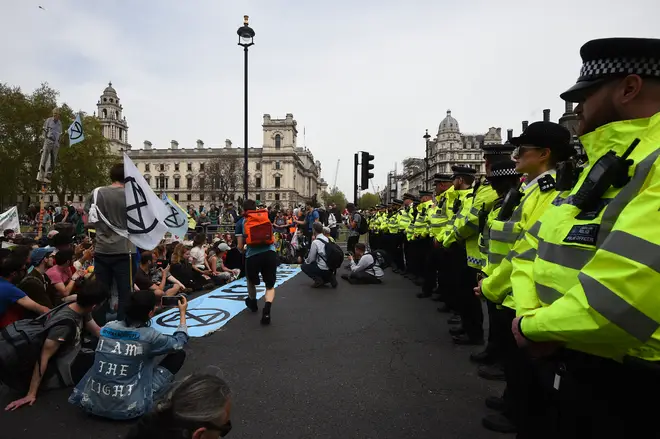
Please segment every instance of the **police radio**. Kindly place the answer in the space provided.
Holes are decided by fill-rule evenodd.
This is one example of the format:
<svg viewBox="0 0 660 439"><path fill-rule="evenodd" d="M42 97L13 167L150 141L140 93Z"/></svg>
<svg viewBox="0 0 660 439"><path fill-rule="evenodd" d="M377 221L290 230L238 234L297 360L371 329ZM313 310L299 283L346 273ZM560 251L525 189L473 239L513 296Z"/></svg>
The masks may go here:
<svg viewBox="0 0 660 439"><path fill-rule="evenodd" d="M510 189L504 198L501 209L498 214L497 220L502 221L506 221L510 219L515 209L520 203L524 194L520 189L523 183L521 180L516 187Z"/></svg>
<svg viewBox="0 0 660 439"><path fill-rule="evenodd" d="M580 174L582 170L572 158L568 160L557 163L556 172L556 180L555 189L559 191L567 191L572 189L578 181Z"/></svg>
<svg viewBox="0 0 660 439"><path fill-rule="evenodd" d="M617 156L615 152L611 150L595 162L581 186L573 196L573 204L583 211L589 211L595 209L605 192L612 186L616 188L621 188L627 184L630 179L628 175L629 168L635 161L627 159L641 140L635 139L621 157Z"/></svg>
<svg viewBox="0 0 660 439"><path fill-rule="evenodd" d="M478 221L480 234L481 232L482 234L485 227L487 222L488 212L486 209L486 207L485 203L483 203L478 215Z"/></svg>
<svg viewBox="0 0 660 439"><path fill-rule="evenodd" d="M457 215L460 210L461 202L459 198L456 198L454 201L452 208L453 213Z"/></svg>
<svg viewBox="0 0 660 439"><path fill-rule="evenodd" d="M473 189L472 196L475 197L476 197L477 192L481 184L481 178L480 178L476 180Z"/></svg>

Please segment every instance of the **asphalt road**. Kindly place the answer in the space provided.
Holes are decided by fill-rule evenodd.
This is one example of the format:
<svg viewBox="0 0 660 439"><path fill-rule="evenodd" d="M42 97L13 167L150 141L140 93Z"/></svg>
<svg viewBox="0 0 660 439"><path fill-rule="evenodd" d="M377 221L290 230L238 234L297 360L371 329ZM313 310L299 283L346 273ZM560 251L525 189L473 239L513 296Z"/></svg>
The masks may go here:
<svg viewBox="0 0 660 439"><path fill-rule="evenodd" d="M437 313L435 302L414 298L417 289L411 283L387 271L385 284L377 286L353 286L341 280L338 289L309 289L310 280L302 273L279 287L272 313L272 326L263 328L259 323L260 314L242 312L219 331L205 338L194 338L188 345L188 359L181 374L187 374L213 365L215 374L220 370L234 391L231 438L374 438L475 439L504 437L484 430L480 424L481 417L489 412L482 402L487 395L500 393L503 385L479 379L467 356L474 348L453 346L447 332L446 315ZM0 412L0 438L108 439L121 438L131 425L89 418L66 402L69 390L42 393L35 405L12 413ZM4 407L11 396L0 390L0 404Z"/></svg>

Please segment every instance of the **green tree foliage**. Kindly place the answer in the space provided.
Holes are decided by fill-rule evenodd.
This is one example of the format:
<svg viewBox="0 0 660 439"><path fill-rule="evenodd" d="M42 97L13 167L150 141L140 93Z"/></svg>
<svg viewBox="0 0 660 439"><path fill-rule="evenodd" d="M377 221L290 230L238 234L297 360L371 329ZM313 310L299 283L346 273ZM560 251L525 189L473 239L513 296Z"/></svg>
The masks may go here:
<svg viewBox="0 0 660 439"><path fill-rule="evenodd" d="M340 212L341 212L345 209L347 202L346 198L343 192L335 188L330 192L324 191L321 196L322 199L325 206L327 206L331 203L335 203Z"/></svg>
<svg viewBox="0 0 660 439"><path fill-rule="evenodd" d="M363 209L369 209L374 207L380 203L380 199L379 195L372 193L365 193L358 199L358 208Z"/></svg>
<svg viewBox="0 0 660 439"><path fill-rule="evenodd" d="M32 201L36 201L40 185L36 180L43 142L42 128L45 120L52 115L52 111L57 105L58 92L44 83L30 94L26 94L18 87L0 84L0 166L5 184L0 185L0 206L16 205L19 194L30 196ZM65 204L67 194L87 194L95 187L105 184L109 181L108 172L110 165L121 159L111 154L108 142L102 135L100 123L95 117L83 115L82 119L84 130L85 140L70 147L66 130L75 118L72 109L65 104L60 107L63 132L60 142L59 157L48 190L56 193L60 204Z"/></svg>

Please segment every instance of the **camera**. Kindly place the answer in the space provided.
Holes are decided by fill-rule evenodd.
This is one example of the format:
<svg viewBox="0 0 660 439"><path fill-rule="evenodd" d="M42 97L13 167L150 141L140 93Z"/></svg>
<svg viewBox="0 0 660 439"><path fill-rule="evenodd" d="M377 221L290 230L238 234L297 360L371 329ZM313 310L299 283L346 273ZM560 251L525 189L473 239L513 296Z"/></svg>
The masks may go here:
<svg viewBox="0 0 660 439"><path fill-rule="evenodd" d="M182 295L177 295L173 296L163 296L161 299L161 305L164 307L168 308L177 307L180 301L180 298L184 296Z"/></svg>

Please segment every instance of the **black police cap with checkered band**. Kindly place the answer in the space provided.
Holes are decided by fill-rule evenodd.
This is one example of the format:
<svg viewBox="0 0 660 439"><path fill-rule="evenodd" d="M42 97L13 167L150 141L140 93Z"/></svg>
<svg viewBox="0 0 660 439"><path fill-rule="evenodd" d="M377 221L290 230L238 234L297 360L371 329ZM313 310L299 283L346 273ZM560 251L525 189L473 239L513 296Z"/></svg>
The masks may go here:
<svg viewBox="0 0 660 439"><path fill-rule="evenodd" d="M516 162L509 160L495 163L491 165L488 173L487 174L488 179L503 177L516 176L520 178L521 174L515 170Z"/></svg>
<svg viewBox="0 0 660 439"><path fill-rule="evenodd" d="M599 85L613 78L634 74L642 77L660 79L660 39L628 38L609 38L590 41L583 45L580 51L583 63L577 83L568 90L560 95L562 99L571 102L580 102L584 100L592 87Z"/></svg>

